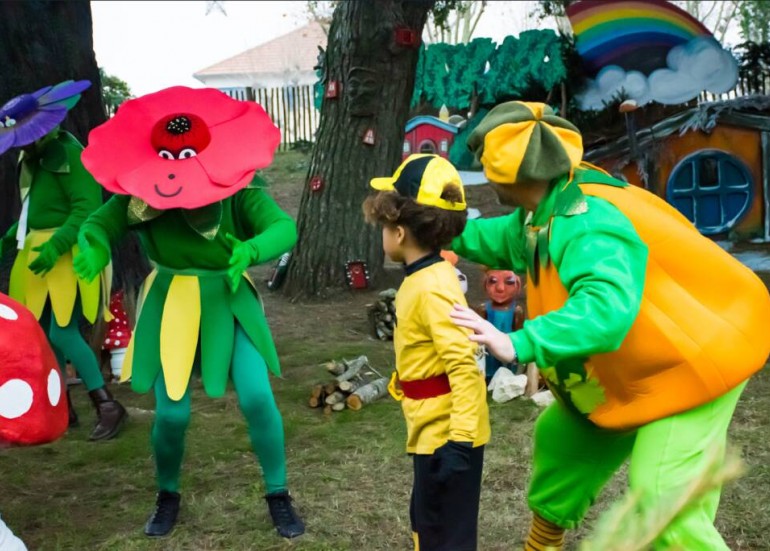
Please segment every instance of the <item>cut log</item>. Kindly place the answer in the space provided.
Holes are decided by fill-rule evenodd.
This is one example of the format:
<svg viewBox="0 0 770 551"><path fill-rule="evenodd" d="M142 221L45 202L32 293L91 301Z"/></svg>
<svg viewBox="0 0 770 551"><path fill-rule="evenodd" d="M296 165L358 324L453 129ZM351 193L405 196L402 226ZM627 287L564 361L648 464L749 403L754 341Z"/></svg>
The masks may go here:
<svg viewBox="0 0 770 551"><path fill-rule="evenodd" d="M341 362L337 362L332 360L321 365L325 367L328 372L335 376L342 374L347 368L345 364Z"/></svg>
<svg viewBox="0 0 770 551"><path fill-rule="evenodd" d="M312 408L317 408L323 405L323 398L319 397L311 397L309 400L309 406Z"/></svg>
<svg viewBox="0 0 770 551"><path fill-rule="evenodd" d="M331 405L332 412L333 411L338 412L344 410L346 406L345 400Z"/></svg>
<svg viewBox="0 0 770 551"><path fill-rule="evenodd" d="M355 410L360 410L363 406L376 400L387 394L388 379L383 377L359 388L352 394L346 400L348 408Z"/></svg>
<svg viewBox="0 0 770 551"><path fill-rule="evenodd" d="M337 382L347 381L351 379L358 374L358 373L364 366L368 366L368 358L364 355L354 359L349 362L342 361L347 365L347 369L341 374L336 377Z"/></svg>
<svg viewBox="0 0 770 551"><path fill-rule="evenodd" d="M324 405L324 410L323 410L325 415L331 415L332 411L333 411L331 405L326 405L325 407Z"/></svg>
<svg viewBox="0 0 770 551"><path fill-rule="evenodd" d="M371 382L371 379L360 375L353 380L340 382L338 386L339 390L343 392L348 394L352 393L361 387Z"/></svg>
<svg viewBox="0 0 770 551"><path fill-rule="evenodd" d="M327 383L324 386L324 391L326 395L330 395L334 393L337 389L337 383L338 382L335 381Z"/></svg>
<svg viewBox="0 0 770 551"><path fill-rule="evenodd" d="M340 402L345 400L345 395L340 391L335 391L326 397L325 402L328 405L333 405Z"/></svg>

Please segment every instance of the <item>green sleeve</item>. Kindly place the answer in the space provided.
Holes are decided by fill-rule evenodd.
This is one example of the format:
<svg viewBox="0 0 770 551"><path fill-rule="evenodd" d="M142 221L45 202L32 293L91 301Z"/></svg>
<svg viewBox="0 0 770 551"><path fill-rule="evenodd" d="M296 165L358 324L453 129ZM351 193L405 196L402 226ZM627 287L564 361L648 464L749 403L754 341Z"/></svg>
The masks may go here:
<svg viewBox="0 0 770 551"><path fill-rule="evenodd" d="M486 219L469 220L462 234L453 240L451 247L454 252L471 261L482 264L494 269L509 269L521 274L526 273L526 256L524 220L525 213L521 208L510 215Z"/></svg>
<svg viewBox="0 0 770 551"><path fill-rule="evenodd" d="M242 238L251 246L253 263L264 263L276 258L288 251L294 246L297 240L297 233L295 221L278 206L274 200L264 191L260 189L245 189L236 196L236 211L239 217L239 225L246 234L238 237Z"/></svg>
<svg viewBox="0 0 770 551"><path fill-rule="evenodd" d="M569 296L564 307L526 322L522 329L510 335L520 363L534 362L541 368L550 367L563 360L586 357L615 350L620 346L638 315L645 281L647 249L630 222L618 209L602 199L588 197L589 211L583 215L554 218L549 252Z"/></svg>
<svg viewBox="0 0 770 551"><path fill-rule="evenodd" d="M89 215L98 209L102 203L101 188L83 166L80 157L80 148L71 144L65 144L69 165L69 173L56 174L64 193L69 200L69 212L66 220L52 236L50 241L57 251L62 254L73 247L77 240L78 231Z"/></svg>
<svg viewBox="0 0 770 551"><path fill-rule="evenodd" d="M130 197L125 195L114 195L103 205L90 215L80 230L79 237L86 240L92 246L100 246L107 252L111 251L111 245L117 243L128 231L127 213Z"/></svg>
<svg viewBox="0 0 770 551"><path fill-rule="evenodd" d="M18 232L18 221L11 225L2 238L4 241L14 239L15 241L17 230Z"/></svg>

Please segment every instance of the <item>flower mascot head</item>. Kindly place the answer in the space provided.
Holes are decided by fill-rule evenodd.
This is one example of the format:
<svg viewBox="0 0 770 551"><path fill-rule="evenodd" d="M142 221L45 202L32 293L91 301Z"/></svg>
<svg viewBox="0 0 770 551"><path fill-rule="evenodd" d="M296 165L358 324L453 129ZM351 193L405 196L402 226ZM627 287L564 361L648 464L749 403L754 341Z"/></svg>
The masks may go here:
<svg viewBox="0 0 770 551"><path fill-rule="evenodd" d="M114 117L93 130L89 136L89 144L82 156L83 163L96 180L113 193L134 196L156 210L177 208L196 209L225 199L250 184L256 171L269 165L280 140L280 133L261 106L253 102L237 101L214 89L193 89L177 86L124 102ZM243 140L241 136L254 134L256 128L260 134L261 140Z"/></svg>

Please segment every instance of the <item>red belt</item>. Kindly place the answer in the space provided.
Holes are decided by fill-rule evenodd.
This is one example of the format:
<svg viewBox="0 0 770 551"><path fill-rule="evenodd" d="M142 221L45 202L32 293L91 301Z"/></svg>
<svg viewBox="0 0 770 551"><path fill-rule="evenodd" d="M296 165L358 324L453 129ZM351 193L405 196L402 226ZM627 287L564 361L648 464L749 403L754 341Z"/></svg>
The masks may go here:
<svg viewBox="0 0 770 551"><path fill-rule="evenodd" d="M406 381L399 379L399 383L405 397L415 400L422 400L451 393L451 388L447 374L441 374L427 379Z"/></svg>

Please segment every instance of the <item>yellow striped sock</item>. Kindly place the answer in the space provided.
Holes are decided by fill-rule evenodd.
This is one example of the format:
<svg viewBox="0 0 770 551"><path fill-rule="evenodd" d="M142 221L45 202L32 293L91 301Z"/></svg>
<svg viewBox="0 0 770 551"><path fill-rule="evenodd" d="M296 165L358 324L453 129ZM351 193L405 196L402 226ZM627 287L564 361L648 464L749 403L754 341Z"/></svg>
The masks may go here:
<svg viewBox="0 0 770 551"><path fill-rule="evenodd" d="M419 537L417 532L412 532L413 539L414 545L414 551L419 551Z"/></svg>
<svg viewBox="0 0 770 551"><path fill-rule="evenodd" d="M564 543L564 529L534 514L531 526L525 546L523 551L561 551Z"/></svg>

